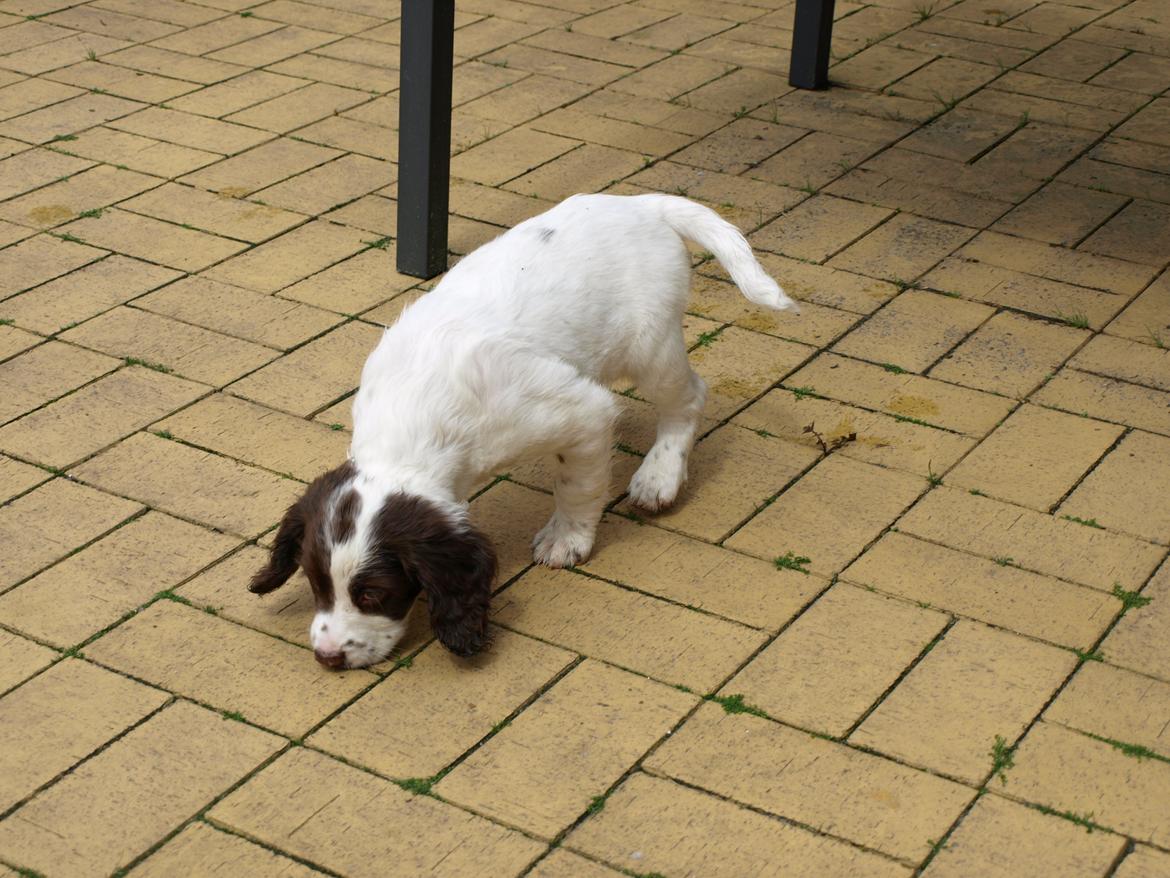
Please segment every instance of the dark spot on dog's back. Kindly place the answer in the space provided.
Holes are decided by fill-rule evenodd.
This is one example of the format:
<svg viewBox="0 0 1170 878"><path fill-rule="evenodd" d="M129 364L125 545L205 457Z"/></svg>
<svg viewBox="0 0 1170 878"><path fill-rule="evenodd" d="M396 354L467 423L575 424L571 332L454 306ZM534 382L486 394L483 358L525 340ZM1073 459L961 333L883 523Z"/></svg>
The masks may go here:
<svg viewBox="0 0 1170 878"><path fill-rule="evenodd" d="M538 237L542 243L547 243L555 233L555 229L549 228L542 228L537 231Z"/></svg>
<svg viewBox="0 0 1170 878"><path fill-rule="evenodd" d="M356 518L361 505L361 499L356 490L350 488L338 501L335 508L332 524L332 538L334 544L344 543L352 537L356 528Z"/></svg>

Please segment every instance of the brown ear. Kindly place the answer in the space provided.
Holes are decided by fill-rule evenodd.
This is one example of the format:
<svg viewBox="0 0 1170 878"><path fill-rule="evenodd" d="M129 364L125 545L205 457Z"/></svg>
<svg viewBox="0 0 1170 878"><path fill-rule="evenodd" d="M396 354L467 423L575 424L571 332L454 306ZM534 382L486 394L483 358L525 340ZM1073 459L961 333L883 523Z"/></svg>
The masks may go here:
<svg viewBox="0 0 1170 878"><path fill-rule="evenodd" d="M449 515L422 498L398 495L387 499L379 515L379 525L386 549L396 553L408 574L426 594L432 628L441 643L452 652L461 656L471 656L486 647L489 641L488 618L492 586L497 570L496 555L488 539L464 520L453 520Z"/></svg>
<svg viewBox="0 0 1170 878"><path fill-rule="evenodd" d="M353 463L346 463L321 475L310 484L301 498L288 508L278 528L267 564L253 576L248 587L251 592L258 594L266 594L278 588L286 582L300 565L304 540L308 528L319 526L326 504L335 490L354 476Z"/></svg>

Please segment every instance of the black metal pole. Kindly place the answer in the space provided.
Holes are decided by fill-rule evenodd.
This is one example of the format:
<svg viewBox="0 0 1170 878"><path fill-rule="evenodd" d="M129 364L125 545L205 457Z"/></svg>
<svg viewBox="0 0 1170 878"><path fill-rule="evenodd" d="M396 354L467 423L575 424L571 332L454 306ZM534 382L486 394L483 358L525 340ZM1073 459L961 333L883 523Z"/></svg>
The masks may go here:
<svg viewBox="0 0 1170 878"><path fill-rule="evenodd" d="M401 41L399 139L397 271L420 278L429 278L446 270L449 192L454 13L454 0L401 0Z"/></svg>
<svg viewBox="0 0 1170 878"><path fill-rule="evenodd" d="M834 9L834 0L797 0L794 21L789 82L791 86L807 89L822 89L828 87L828 69Z"/></svg>

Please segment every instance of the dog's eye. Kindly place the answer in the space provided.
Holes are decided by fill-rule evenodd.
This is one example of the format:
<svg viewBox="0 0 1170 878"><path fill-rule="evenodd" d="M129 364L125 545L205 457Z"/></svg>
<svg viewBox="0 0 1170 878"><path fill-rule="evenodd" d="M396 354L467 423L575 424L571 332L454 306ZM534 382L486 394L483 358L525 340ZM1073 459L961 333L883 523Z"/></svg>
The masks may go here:
<svg viewBox="0 0 1170 878"><path fill-rule="evenodd" d="M358 591L355 597L355 601L359 606L369 608L376 607L381 603L382 593L380 590L371 588L363 588Z"/></svg>

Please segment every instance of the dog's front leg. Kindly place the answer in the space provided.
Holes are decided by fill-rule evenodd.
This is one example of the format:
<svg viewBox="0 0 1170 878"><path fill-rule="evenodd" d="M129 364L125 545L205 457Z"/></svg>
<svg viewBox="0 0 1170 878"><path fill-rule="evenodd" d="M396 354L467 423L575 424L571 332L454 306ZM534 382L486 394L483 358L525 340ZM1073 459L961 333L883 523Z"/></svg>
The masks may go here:
<svg viewBox="0 0 1170 878"><path fill-rule="evenodd" d="M550 520L534 539L534 561L548 566L559 568L575 565L585 560L591 552L597 527L610 485L611 445L612 441L611 410L597 411L585 434L576 436L577 441L563 447L558 453L554 494L555 510Z"/></svg>

